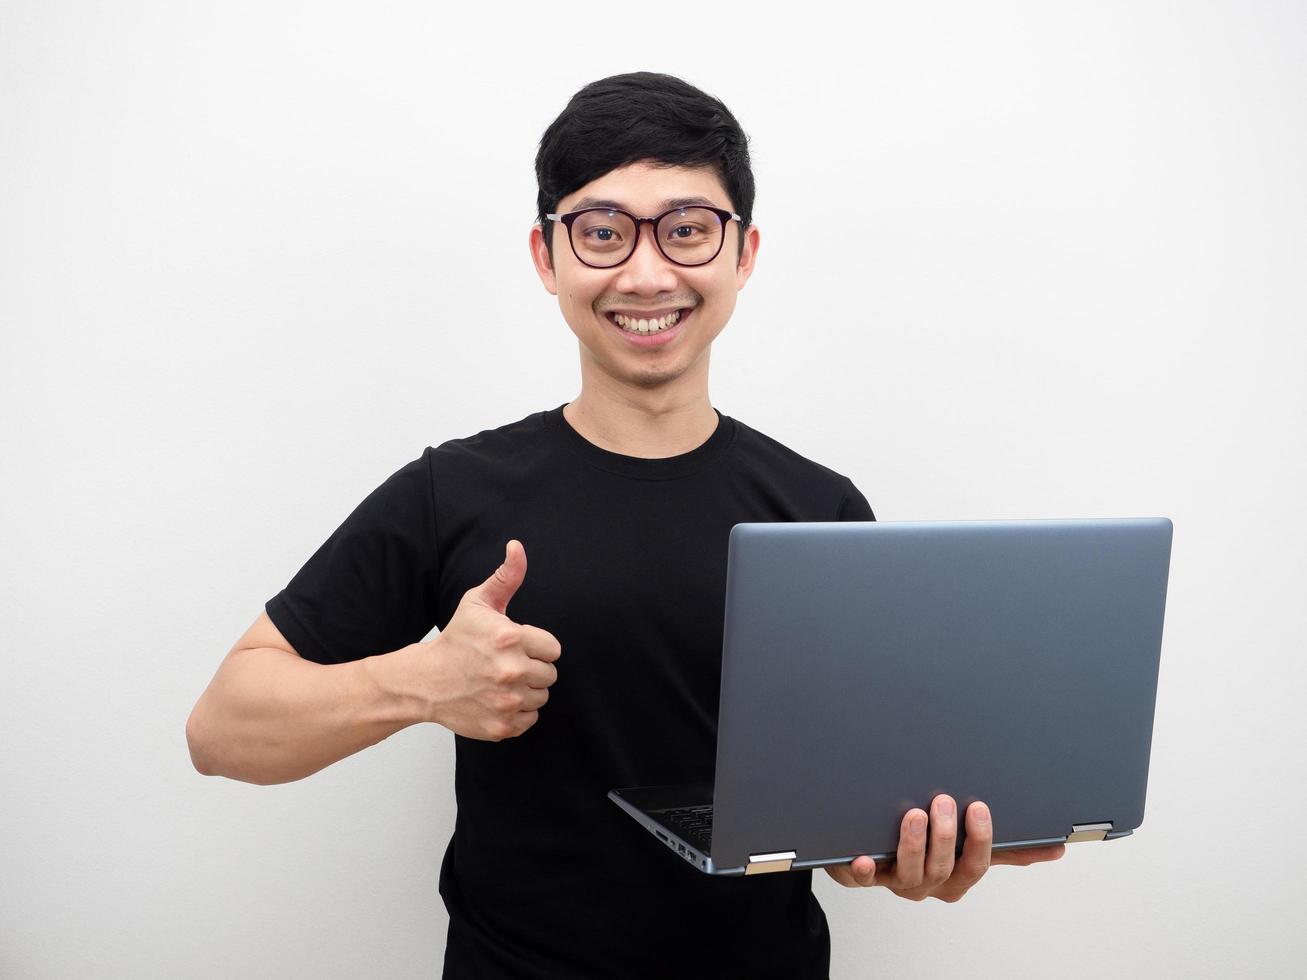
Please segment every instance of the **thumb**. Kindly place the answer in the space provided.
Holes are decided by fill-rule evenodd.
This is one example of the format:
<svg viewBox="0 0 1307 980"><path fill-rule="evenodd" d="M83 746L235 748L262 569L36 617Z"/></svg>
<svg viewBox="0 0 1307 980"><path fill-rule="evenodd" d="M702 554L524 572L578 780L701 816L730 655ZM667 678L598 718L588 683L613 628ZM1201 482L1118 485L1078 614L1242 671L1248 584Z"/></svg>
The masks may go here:
<svg viewBox="0 0 1307 980"><path fill-rule="evenodd" d="M507 606L524 579L527 565L524 548L520 542L512 538L506 545L505 560L477 589L480 600L501 614L506 615Z"/></svg>

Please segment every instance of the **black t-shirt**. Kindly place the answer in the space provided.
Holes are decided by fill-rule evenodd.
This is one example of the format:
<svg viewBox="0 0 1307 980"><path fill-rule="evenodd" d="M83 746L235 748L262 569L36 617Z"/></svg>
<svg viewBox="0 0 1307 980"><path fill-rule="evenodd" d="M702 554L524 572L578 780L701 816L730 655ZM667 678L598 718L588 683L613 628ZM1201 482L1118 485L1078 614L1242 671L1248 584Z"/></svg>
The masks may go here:
<svg viewBox="0 0 1307 980"><path fill-rule="evenodd" d="M700 447L678 456L650 459L619 455L592 444L570 426L559 407L426 450L369 494L265 609L301 657L320 663L339 663L399 649L448 624L462 595L500 566L510 537L524 545L528 572L506 611L511 620L549 630L561 644L557 679L535 725L518 737L492 742L455 736L457 821L441 867L439 889L450 916L444 976L488 978L731 976L808 978L828 976L830 941L825 915L811 890L811 870L743 877L709 877L670 852L605 796L614 787L711 781L715 759L728 535L739 522L875 520L868 502L850 480L718 411L718 427Z"/></svg>

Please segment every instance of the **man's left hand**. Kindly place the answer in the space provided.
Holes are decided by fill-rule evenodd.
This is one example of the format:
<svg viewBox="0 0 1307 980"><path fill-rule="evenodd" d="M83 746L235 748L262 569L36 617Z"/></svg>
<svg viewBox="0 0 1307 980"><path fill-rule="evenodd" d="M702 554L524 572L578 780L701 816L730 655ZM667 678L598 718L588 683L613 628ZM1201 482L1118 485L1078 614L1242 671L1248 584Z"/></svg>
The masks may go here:
<svg viewBox="0 0 1307 980"><path fill-rule="evenodd" d="M983 876L992 864L1027 865L1060 859L1066 850L1063 844L992 851L993 834L989 810L983 802L976 801L966 810L965 839L961 856L956 856L957 822L955 801L945 793L932 800L930 817L920 808L911 809L903 818L896 859L879 866L870 856L862 855L849 864L825 866L825 870L834 880L847 887L885 886L900 897L915 901L931 897L947 902L956 902ZM929 843L927 847L927 825L929 829Z"/></svg>

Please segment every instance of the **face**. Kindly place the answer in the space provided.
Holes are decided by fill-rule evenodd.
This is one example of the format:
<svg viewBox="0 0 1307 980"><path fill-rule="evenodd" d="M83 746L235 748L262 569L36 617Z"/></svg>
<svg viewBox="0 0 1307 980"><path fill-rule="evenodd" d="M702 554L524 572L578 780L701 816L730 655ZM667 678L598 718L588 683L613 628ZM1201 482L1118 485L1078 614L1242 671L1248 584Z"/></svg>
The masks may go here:
<svg viewBox="0 0 1307 980"><path fill-rule="evenodd" d="M706 389L709 348L733 313L737 294L752 273L759 240L757 228L741 229L739 221L729 220L722 249L713 261L697 267L680 266L666 259L653 242L654 226L642 224L635 252L620 266L604 269L589 268L575 256L564 224L553 221L553 256L551 262L539 224L532 229L530 242L534 265L546 289L558 297L561 313L581 344L583 383L594 370L618 384L652 390L702 384ZM586 199L615 204L637 216L656 216L668 209L667 200L698 197L713 206L734 211L734 205L711 168L663 167L641 161L609 172L560 200L554 212L562 214L587 206ZM667 332L644 334L625 332L615 317L650 320L679 312L679 318ZM744 236L744 254L739 251L740 235Z"/></svg>

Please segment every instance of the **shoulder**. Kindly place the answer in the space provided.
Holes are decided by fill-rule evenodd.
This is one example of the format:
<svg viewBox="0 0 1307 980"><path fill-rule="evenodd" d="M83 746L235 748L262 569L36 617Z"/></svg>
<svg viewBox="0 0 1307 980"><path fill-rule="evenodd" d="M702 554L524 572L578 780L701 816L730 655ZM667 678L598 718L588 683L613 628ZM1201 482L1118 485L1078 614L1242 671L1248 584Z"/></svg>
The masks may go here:
<svg viewBox="0 0 1307 980"><path fill-rule="evenodd" d="M849 514L867 515L871 508L848 476L832 467L805 456L769 435L736 420L737 430L735 463L745 481L763 489L768 500L781 502L781 509L794 515L791 519L814 520L845 520Z"/></svg>
<svg viewBox="0 0 1307 980"><path fill-rule="evenodd" d="M474 462L490 463L517 458L519 454L544 446L546 433L543 410L494 428L486 428L468 436L451 439L429 449L433 466L438 468L443 465Z"/></svg>
<svg viewBox="0 0 1307 980"><path fill-rule="evenodd" d="M438 501L461 501L469 505L485 506L514 493L524 484L540 479L542 471L548 467L550 456L544 412L537 412L501 426L483 429L470 435L447 440L428 450L429 476Z"/></svg>
<svg viewBox="0 0 1307 980"><path fill-rule="evenodd" d="M755 467L781 478L790 478L839 489L842 494L851 483L848 477L832 468L805 456L787 446L778 440L736 419L738 458L743 465Z"/></svg>

